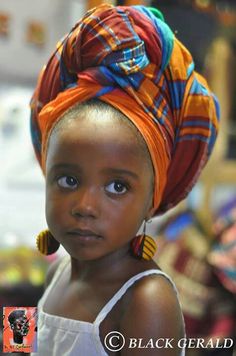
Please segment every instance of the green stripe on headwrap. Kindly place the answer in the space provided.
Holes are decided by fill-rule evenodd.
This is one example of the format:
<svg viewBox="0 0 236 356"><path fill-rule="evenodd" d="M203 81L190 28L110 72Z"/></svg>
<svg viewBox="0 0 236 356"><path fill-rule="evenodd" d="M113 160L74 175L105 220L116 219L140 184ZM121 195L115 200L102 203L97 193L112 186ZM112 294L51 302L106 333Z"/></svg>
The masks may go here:
<svg viewBox="0 0 236 356"><path fill-rule="evenodd" d="M155 16L156 17L164 22L165 22L165 20L164 16L161 11L157 9L152 7L148 7L148 8Z"/></svg>

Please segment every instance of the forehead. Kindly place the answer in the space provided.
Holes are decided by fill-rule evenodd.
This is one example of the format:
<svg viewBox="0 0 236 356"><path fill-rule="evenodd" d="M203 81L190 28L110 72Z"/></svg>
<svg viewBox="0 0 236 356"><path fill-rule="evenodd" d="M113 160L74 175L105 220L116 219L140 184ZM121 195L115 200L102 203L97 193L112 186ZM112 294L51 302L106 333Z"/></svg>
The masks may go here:
<svg viewBox="0 0 236 356"><path fill-rule="evenodd" d="M122 114L117 110L113 108L110 111L107 107L100 109L96 107L88 107L78 107L78 109L70 112L63 117L58 123L55 128L55 132L63 130L66 134L71 130L76 130L76 132L80 131L80 135L88 130L96 131L97 134L101 132L102 134L101 136L105 138L111 136L113 133L122 137L128 137L133 136L132 141L138 142L142 141L141 135L138 130L131 121Z"/></svg>
<svg viewBox="0 0 236 356"><path fill-rule="evenodd" d="M138 135L136 128L127 123L126 119L121 119L113 116L108 112L99 113L95 110L80 113L77 117L68 120L66 119L53 131L49 141L49 144L47 154L47 161L71 159L76 157L71 157L75 152L84 156L91 156L90 159L94 160L101 156L101 159L109 159L114 160L114 158L124 160L124 156L126 160L135 158L143 164L145 160L144 149L145 144L140 140L142 140Z"/></svg>

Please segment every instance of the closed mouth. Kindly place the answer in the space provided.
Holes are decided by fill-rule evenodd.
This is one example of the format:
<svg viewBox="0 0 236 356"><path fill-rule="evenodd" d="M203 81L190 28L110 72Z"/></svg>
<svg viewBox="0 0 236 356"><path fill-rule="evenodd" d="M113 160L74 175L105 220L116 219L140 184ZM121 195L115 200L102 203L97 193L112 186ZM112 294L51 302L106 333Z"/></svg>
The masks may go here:
<svg viewBox="0 0 236 356"><path fill-rule="evenodd" d="M90 230L76 229L72 230L71 229L68 233L68 235L77 237L78 239L87 241L90 240L95 240L103 238L99 235Z"/></svg>

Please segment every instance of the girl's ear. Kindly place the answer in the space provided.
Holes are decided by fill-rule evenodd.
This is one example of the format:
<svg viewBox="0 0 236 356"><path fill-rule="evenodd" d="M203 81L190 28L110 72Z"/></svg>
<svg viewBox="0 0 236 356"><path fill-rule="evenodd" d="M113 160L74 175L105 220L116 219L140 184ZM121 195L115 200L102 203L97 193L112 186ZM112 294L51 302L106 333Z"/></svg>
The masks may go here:
<svg viewBox="0 0 236 356"><path fill-rule="evenodd" d="M146 221L150 220L153 216L156 210L156 208L152 206L151 206L148 211L146 217L145 221L146 219Z"/></svg>

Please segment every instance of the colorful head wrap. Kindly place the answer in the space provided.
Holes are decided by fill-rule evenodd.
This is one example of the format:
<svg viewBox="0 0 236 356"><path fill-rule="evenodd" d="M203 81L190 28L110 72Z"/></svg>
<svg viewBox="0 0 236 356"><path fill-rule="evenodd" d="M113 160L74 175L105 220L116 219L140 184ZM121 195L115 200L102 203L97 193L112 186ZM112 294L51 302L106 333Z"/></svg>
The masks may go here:
<svg viewBox="0 0 236 356"><path fill-rule="evenodd" d="M195 72L191 55L177 39L164 21L162 15L155 9L138 6L115 6L104 4L89 11L85 15L62 40L41 73L31 103L32 109L31 126L32 138L37 158L44 172L47 140L55 123L66 110L77 103L93 98L98 98L118 109L132 121L141 133L150 152L155 174L154 203L157 214L170 209L186 196L195 183L212 150L217 135L219 111L217 100L210 91L204 78Z"/></svg>

